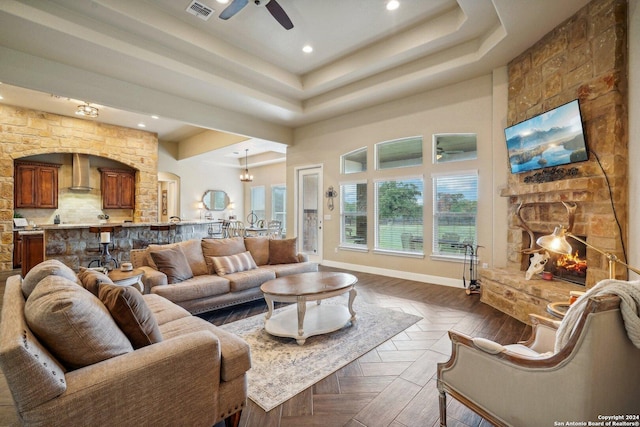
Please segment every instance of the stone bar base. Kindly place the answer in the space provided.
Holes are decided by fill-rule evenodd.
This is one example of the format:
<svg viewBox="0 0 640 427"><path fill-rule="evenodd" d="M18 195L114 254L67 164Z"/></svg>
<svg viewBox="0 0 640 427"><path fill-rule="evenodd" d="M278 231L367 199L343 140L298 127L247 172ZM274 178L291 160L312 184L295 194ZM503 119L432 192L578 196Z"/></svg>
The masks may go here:
<svg viewBox="0 0 640 427"><path fill-rule="evenodd" d="M100 234L91 232L89 225L70 225L52 226L44 226L45 259L57 259L77 272L80 267L86 267L94 260L99 259L101 255ZM108 247L110 254L119 264L125 261L130 261L130 250L146 248L149 244L167 240L167 232L158 232L150 229L150 225L165 225L169 223L127 223L123 224L108 223L104 224L96 224L95 227L115 227L115 231L110 236L112 244ZM207 234L211 223L198 221L183 221L176 224L176 229L170 233L170 242L177 242L211 237Z"/></svg>
<svg viewBox="0 0 640 427"><path fill-rule="evenodd" d="M524 271L501 269L480 269L481 291L481 301L525 323L530 324L529 314L535 314L552 317L547 311L547 305L552 302L568 301L570 291L585 291L586 287L555 279L550 281L539 279L526 280Z"/></svg>

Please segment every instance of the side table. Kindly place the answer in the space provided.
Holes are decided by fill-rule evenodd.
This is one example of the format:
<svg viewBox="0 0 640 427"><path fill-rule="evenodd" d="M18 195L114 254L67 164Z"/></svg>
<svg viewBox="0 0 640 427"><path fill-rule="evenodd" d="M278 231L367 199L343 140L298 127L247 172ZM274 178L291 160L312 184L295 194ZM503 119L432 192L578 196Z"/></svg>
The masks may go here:
<svg viewBox="0 0 640 427"><path fill-rule="evenodd" d="M130 271L123 271L119 269L114 269L108 273L108 277L113 281L115 285L122 286L129 286L136 285L142 294L144 292L144 286L142 282L142 277L145 272L141 269L134 269Z"/></svg>
<svg viewBox="0 0 640 427"><path fill-rule="evenodd" d="M567 301L568 302L554 302L547 305L547 312L557 318L563 319L567 311L571 304Z"/></svg>

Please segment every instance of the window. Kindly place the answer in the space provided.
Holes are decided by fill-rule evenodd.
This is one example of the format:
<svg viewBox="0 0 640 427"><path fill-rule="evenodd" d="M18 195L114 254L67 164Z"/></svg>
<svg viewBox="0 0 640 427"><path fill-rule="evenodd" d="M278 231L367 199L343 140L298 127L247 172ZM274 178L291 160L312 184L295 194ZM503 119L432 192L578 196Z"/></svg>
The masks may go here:
<svg viewBox="0 0 640 427"><path fill-rule="evenodd" d="M271 219L280 221L283 227L285 226L286 222L286 185L273 185L271 191L271 202L272 206Z"/></svg>
<svg viewBox="0 0 640 427"><path fill-rule="evenodd" d="M265 209L265 186L259 186L257 187L252 187L251 192L250 209L256 217L256 220L264 220L266 212Z"/></svg>
<svg viewBox="0 0 640 427"><path fill-rule="evenodd" d="M461 134L450 134L433 134L433 143L434 163L442 163L477 159L477 139L476 134L467 133Z"/></svg>
<svg viewBox="0 0 640 427"><path fill-rule="evenodd" d="M466 245L475 245L477 233L477 196L478 178L477 171L433 176L433 204L434 210L433 253L441 255L464 256L466 249Z"/></svg>
<svg viewBox="0 0 640 427"><path fill-rule="evenodd" d="M341 158L341 169L343 174L349 174L354 173L363 172L367 170L367 148L365 147L340 156Z"/></svg>
<svg viewBox="0 0 640 427"><path fill-rule="evenodd" d="M367 243L367 182L360 182L354 183L341 184L340 189L341 225L341 245L357 247L366 247Z"/></svg>
<svg viewBox="0 0 640 427"><path fill-rule="evenodd" d="M384 142L376 144L376 158L378 170L404 167L417 166L422 165L422 137L411 137L402 139Z"/></svg>
<svg viewBox="0 0 640 427"><path fill-rule="evenodd" d="M423 253L423 177L415 177L395 180L376 181L375 188L376 214L376 249L421 254Z"/></svg>

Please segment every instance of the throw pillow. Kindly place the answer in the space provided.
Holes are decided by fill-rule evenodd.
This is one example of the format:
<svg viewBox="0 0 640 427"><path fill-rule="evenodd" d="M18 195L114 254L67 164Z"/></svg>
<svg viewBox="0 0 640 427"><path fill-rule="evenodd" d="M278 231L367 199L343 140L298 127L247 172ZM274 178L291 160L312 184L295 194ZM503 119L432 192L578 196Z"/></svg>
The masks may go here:
<svg viewBox="0 0 640 427"><path fill-rule="evenodd" d="M180 247L176 246L165 250L152 252L150 253L158 270L166 275L169 284L173 284L178 283L193 277L193 274L188 263L188 261L184 253Z"/></svg>
<svg viewBox="0 0 640 427"><path fill-rule="evenodd" d="M269 263L269 238L264 236L260 237L245 237L245 245L248 251L250 251L253 258L258 266L265 265Z"/></svg>
<svg viewBox="0 0 640 427"><path fill-rule="evenodd" d="M289 239L273 239L269 241L269 264L281 264L296 263L298 262L297 251L297 238L291 238Z"/></svg>
<svg viewBox="0 0 640 427"><path fill-rule="evenodd" d="M84 288L90 291L93 295L98 296L99 288L100 284L103 283L113 284L113 281L105 274L99 271L82 267L81 267L79 272L77 276L81 283Z"/></svg>
<svg viewBox="0 0 640 427"><path fill-rule="evenodd" d="M158 270L157 266L154 261L151 255L152 252L160 251L164 250L171 249L178 246L178 243L173 243L164 245L156 244L149 244L148 248L147 249L147 264L154 269Z"/></svg>
<svg viewBox="0 0 640 427"><path fill-rule="evenodd" d="M174 248L179 246L183 251L187 259L193 275L195 276L208 274L208 268L204 257L202 253L201 242L198 238L185 241L166 245L151 244L148 246L146 264L157 270L158 269L150 253Z"/></svg>
<svg viewBox="0 0 640 427"><path fill-rule="evenodd" d="M25 298L28 298L38 283L47 276L58 276L63 277L76 283L79 283L74 271L60 261L55 259L50 259L42 262L33 267L25 276L22 282L22 291Z"/></svg>
<svg viewBox="0 0 640 427"><path fill-rule="evenodd" d="M234 238L212 239L202 239L201 243L202 247L202 251L208 266L208 270L209 274L215 274L215 269L211 257L225 256L232 255L244 252L247 250L245 246L243 237L232 237Z"/></svg>
<svg viewBox="0 0 640 427"><path fill-rule="evenodd" d="M258 268L249 251L246 251L242 253L228 256L216 257L211 257L216 273L220 276L237 272L245 271Z"/></svg>
<svg viewBox="0 0 640 427"><path fill-rule="evenodd" d="M90 365L113 357L133 351L130 342L114 321L110 313L100 300L78 284L63 277L49 276L41 280L25 303L25 318L30 329L66 368L75 369Z"/></svg>
<svg viewBox="0 0 640 427"><path fill-rule="evenodd" d="M193 239L178 243L182 249L189 263L191 269L194 276L204 275L208 274L208 270L207 266L202 250L201 243L200 239Z"/></svg>
<svg viewBox="0 0 640 427"><path fill-rule="evenodd" d="M116 323L125 334L131 343L134 349L138 349L147 345L162 341L162 336L155 317L145 302L141 293L136 289L130 286L119 286L107 283L99 285L99 297L111 314Z"/></svg>

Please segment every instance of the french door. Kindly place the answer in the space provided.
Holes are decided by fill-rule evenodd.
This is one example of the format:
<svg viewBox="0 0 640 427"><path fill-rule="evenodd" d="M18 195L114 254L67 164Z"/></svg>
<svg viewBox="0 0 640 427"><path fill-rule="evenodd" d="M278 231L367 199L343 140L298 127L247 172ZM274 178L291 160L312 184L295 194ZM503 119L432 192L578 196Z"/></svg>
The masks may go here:
<svg viewBox="0 0 640 427"><path fill-rule="evenodd" d="M296 188L297 192L296 209L297 213L296 218L296 222L299 251L308 255L310 261L319 262L322 260L322 227L323 223L322 184L322 166L315 166L307 168L302 168L297 170Z"/></svg>

